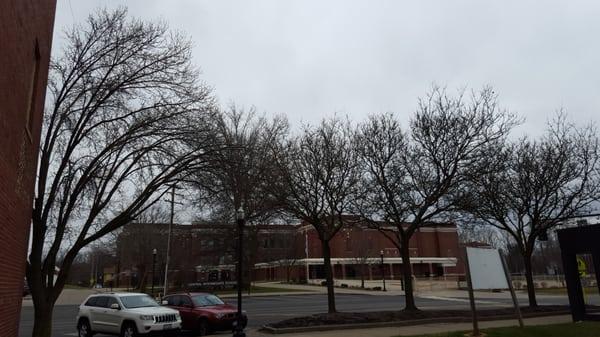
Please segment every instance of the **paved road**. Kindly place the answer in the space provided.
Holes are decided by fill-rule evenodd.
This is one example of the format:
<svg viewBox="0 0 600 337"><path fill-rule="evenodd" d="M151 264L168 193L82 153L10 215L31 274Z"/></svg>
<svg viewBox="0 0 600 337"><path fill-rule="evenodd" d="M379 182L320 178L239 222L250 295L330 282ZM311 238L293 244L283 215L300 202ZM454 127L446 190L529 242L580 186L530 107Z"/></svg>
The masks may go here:
<svg viewBox="0 0 600 337"><path fill-rule="evenodd" d="M267 323L294 317L307 315L327 311L326 294L315 294L313 295L295 295L260 297L251 297L244 300L244 308L248 313L250 327L259 327ZM337 307L339 311L376 311L401 309L404 304L404 296L381 296L350 294L336 294ZM55 307L54 314L53 337L76 336L74 319L77 313L78 306L72 305L61 305ZM435 297L431 298L417 298L417 306L422 309L446 308L451 309L468 309L468 301L463 298L444 298ZM33 324L33 307L23 307L21 316L20 337L30 337ZM511 305L510 299L498 299L478 298L478 308L485 308ZM539 304L567 304L569 300L565 297L539 298ZM235 303L234 299L228 300L229 303Z"/></svg>

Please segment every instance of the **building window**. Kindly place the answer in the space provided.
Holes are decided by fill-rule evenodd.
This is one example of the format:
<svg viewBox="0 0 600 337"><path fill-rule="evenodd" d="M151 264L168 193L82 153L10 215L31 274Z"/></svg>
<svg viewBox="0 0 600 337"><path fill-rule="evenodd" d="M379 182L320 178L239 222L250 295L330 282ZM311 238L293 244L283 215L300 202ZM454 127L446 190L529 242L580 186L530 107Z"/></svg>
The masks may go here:
<svg viewBox="0 0 600 337"><path fill-rule="evenodd" d="M31 72L30 82L29 97L29 101L26 114L26 132L28 136L30 141L33 142L33 138L32 134L33 130L34 117L33 115L35 111L37 104L36 100L37 98L37 90L39 78L40 64L41 55L40 54L39 43L36 37L34 49L34 53L33 68Z"/></svg>

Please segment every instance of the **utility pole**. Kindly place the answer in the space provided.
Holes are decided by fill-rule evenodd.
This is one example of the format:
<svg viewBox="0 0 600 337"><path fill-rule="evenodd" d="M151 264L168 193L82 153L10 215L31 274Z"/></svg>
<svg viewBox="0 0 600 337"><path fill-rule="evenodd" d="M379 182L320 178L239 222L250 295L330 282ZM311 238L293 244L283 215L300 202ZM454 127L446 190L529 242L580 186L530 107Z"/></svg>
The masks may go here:
<svg viewBox="0 0 600 337"><path fill-rule="evenodd" d="M164 277L164 283L163 296L167 295L168 287L168 275L170 256L171 242L172 230L174 219L174 214L175 192L175 184L173 184L171 188L171 192L170 211L171 211L170 218L168 234L168 237L165 268Z"/></svg>
<svg viewBox="0 0 600 337"><path fill-rule="evenodd" d="M381 267L382 276L383 286L383 291L387 291L386 288L385 272L384 257L384 251L382 250L380 251Z"/></svg>
<svg viewBox="0 0 600 337"><path fill-rule="evenodd" d="M90 287L93 288L95 287L95 280L94 261L94 257L93 252L94 251L90 252L90 260L91 264L90 277Z"/></svg>
<svg viewBox="0 0 600 337"><path fill-rule="evenodd" d="M309 253L308 234L308 229L305 233L305 255L306 267L305 265L306 271L306 283L309 284L310 277L309 272L310 274L309 259Z"/></svg>
<svg viewBox="0 0 600 337"><path fill-rule="evenodd" d="M242 299L243 273L243 236L245 221L245 215L244 211L241 206L236 212L236 217L238 228L238 244L237 251L238 255L237 278L237 320L235 328L234 327L233 337L246 337L244 330L243 322Z"/></svg>
<svg viewBox="0 0 600 337"><path fill-rule="evenodd" d="M157 250L155 247L152 252L153 257L152 274L151 291L153 299L155 297L154 293L155 279L155 271L157 254Z"/></svg>

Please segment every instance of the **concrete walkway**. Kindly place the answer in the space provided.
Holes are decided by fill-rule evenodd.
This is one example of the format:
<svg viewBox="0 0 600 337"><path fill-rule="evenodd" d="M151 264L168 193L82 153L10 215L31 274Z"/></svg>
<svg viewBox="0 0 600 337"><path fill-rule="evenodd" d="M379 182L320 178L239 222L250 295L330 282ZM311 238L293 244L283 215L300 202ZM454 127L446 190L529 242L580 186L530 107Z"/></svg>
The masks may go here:
<svg viewBox="0 0 600 337"><path fill-rule="evenodd" d="M78 305L82 303L89 295L101 292L106 292L109 290L99 289L88 289L82 288L80 289L64 289L61 293L57 300L56 305ZM22 302L22 306L33 306L31 295L27 295L29 296L24 297Z"/></svg>
<svg viewBox="0 0 600 337"><path fill-rule="evenodd" d="M247 331L249 337L272 337L276 336L287 337L364 337L362 336L377 337L412 336L426 334L431 334L458 331L467 331L473 328L470 323L438 323L436 324L427 324L415 326L394 327L359 329L340 330L317 332L294 333L277 335L260 332L252 329ZM571 322L571 316L565 315L559 316L551 316L525 319L525 325L541 325L567 323ZM517 320L502 320L500 321L488 321L480 322L480 328L484 329L486 328L516 326L518 325Z"/></svg>
<svg viewBox="0 0 600 337"><path fill-rule="evenodd" d="M272 288L279 288L283 291L286 289L304 290L309 292L326 293L327 291L327 287L318 285L296 284L288 284L276 282L262 282L260 283L255 283L255 286L261 287L260 286ZM398 289L390 290L385 292L381 291L376 291L357 288L347 288L335 287L335 294L360 294L382 296L387 296L404 295L403 291ZM290 292L290 294L298 294L298 292Z"/></svg>
<svg viewBox="0 0 600 337"><path fill-rule="evenodd" d="M248 296L247 292L243 292L243 297L254 297L323 294L327 292L327 287L316 285L288 284L276 282L263 282L261 283L255 283L255 286L281 289L281 292L252 293ZM65 289L61 294L56 304L59 305L79 305L86 298L90 295L96 293L109 292L110 288L98 289L89 289L81 288L79 289ZM464 302L468 301L468 292L463 290L451 289L441 289L443 290L420 291L415 293L416 297L439 300L458 301ZM379 296L391 296L404 295L403 291L395 289L386 292L352 288L335 288L335 294L355 294ZM476 299L510 299L510 295L509 291L497 292L476 291L475 294ZM527 301L527 294L524 292L516 292L521 305L526 305ZM566 297L566 295L538 294L537 298L549 298ZM600 305L600 297L597 295L589 295L590 303ZM32 306L31 296L28 296L23 298L23 306ZM234 293L218 295L224 298L232 298L238 296ZM115 289L112 291L124 291L127 289Z"/></svg>

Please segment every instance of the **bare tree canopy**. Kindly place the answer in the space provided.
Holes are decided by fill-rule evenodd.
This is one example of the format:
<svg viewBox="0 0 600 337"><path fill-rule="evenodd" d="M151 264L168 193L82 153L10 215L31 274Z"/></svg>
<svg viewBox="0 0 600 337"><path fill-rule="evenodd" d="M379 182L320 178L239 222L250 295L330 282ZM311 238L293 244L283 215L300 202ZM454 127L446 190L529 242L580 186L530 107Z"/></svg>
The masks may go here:
<svg viewBox="0 0 600 337"><path fill-rule="evenodd" d="M538 139L523 138L515 142L498 147L488 161L488 165L494 169L471 177L467 196L466 209L479 219L492 226L508 233L516 243L524 260L530 306L537 306L536 302L531 259L538 239L566 219L589 213L600 196L599 158L600 143L595 126L579 128L568 122L564 114L560 114L549 123L547 133Z"/></svg>
<svg viewBox="0 0 600 337"><path fill-rule="evenodd" d="M265 219L279 208L278 202L268 187L276 178L276 168L272 150L276 144L283 142L288 133L288 123L284 117L276 116L271 120L257 114L254 108L245 111L233 105L229 109L220 112L216 115L212 124L212 140L215 147L221 149L211 155L211 166L209 170L197 173L195 183L204 197L204 201L213 208L214 212L232 220L236 209L243 207L247 221Z"/></svg>
<svg viewBox="0 0 600 337"><path fill-rule="evenodd" d="M65 283L70 266L82 248L127 223L154 203L164 192L165 184L182 178L189 169L202 164L203 147L188 147L182 140L194 132L197 139L209 136L197 133L198 127L189 127L203 122L212 104L210 90L199 82L198 73L191 64L190 43L180 35L169 31L165 24L144 22L128 18L126 9L100 11L90 16L84 25L75 26L66 33L65 49L51 64L48 88L48 101L41 142L36 196L32 213L32 240L27 270L27 276L35 307L34 336L51 336L52 308ZM58 252L65 252L61 264L57 263ZM60 269L55 279L55 268Z"/></svg>
<svg viewBox="0 0 600 337"><path fill-rule="evenodd" d="M425 99L420 100L418 108L411 121L409 131L403 131L397 118L392 114L374 115L360 127L358 134L360 161L364 166L361 198L356 199L355 208L371 226L378 228L397 246L403 260L403 274L406 298L406 310L416 310L414 299L410 265L409 240L419 228L458 209L459 196L466 177L485 170L483 163L492 144L502 142L516 122L514 116L498 107L497 98L491 88L485 88L467 98L463 93L451 98L443 88L434 88Z"/></svg>
<svg viewBox="0 0 600 337"><path fill-rule="evenodd" d="M284 147L278 151L278 163L284 183L280 186L280 197L287 211L299 219L313 226L317 232L322 245L325 273L327 281L328 295L328 312L336 312L329 242L344 225L344 216L349 213L352 200L356 195L356 188L360 175L359 166L357 160L352 127L349 122L338 118L334 118L330 120L325 120L317 127L305 126L302 134L288 142Z"/></svg>

